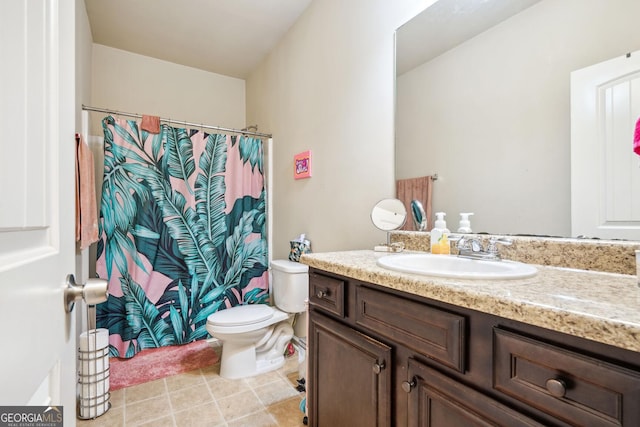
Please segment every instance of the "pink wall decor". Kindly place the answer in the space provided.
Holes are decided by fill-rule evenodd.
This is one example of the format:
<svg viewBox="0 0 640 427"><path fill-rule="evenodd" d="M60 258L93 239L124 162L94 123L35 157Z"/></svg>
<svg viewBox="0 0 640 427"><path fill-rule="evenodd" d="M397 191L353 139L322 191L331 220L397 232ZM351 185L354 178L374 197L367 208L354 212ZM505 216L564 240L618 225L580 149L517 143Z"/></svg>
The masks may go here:
<svg viewBox="0 0 640 427"><path fill-rule="evenodd" d="M294 178L297 179L307 178L311 177L311 151L307 151L294 155Z"/></svg>

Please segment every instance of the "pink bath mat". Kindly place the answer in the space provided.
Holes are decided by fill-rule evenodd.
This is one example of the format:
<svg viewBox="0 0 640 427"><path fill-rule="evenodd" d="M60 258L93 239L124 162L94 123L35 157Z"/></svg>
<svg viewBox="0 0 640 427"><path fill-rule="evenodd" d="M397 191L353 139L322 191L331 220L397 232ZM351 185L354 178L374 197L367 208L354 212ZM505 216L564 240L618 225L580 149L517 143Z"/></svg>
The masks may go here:
<svg viewBox="0 0 640 427"><path fill-rule="evenodd" d="M141 350L134 358L126 359L110 358L109 384L112 391L131 386L178 374L213 365L219 361L218 353L204 340L183 345Z"/></svg>

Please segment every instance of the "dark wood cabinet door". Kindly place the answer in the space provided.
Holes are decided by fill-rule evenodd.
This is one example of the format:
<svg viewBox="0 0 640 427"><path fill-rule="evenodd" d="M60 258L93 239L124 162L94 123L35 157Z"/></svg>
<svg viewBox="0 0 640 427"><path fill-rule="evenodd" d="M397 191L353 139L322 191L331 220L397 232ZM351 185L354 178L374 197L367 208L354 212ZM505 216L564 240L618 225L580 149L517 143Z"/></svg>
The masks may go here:
<svg viewBox="0 0 640 427"><path fill-rule="evenodd" d="M489 427L502 426L506 427L535 426L541 427L542 425L502 404L446 376L414 359L409 359L408 372L410 380L402 385L403 389L409 393L408 414L408 427Z"/></svg>
<svg viewBox="0 0 640 427"><path fill-rule="evenodd" d="M309 357L310 383L308 388L309 398L309 419L312 426L327 427L350 426L391 426L391 368L393 364L391 348L384 344L316 312L312 311L310 315L309 336Z"/></svg>

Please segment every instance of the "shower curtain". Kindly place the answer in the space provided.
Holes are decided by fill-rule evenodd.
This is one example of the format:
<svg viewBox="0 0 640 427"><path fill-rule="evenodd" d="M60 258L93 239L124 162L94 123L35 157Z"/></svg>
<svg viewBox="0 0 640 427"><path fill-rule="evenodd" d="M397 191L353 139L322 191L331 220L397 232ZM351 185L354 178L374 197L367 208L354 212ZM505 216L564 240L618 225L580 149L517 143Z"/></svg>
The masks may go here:
<svg viewBox="0 0 640 427"><path fill-rule="evenodd" d="M109 280L109 296L106 302L97 306L97 326L110 329L110 356L131 358L140 350L190 342L208 337L205 327L207 316L221 309L241 304L266 302L268 298L266 211L262 140L247 137L213 134L162 125L160 133L152 134L140 129L136 121L108 117L103 119L105 153L98 249L97 274Z"/></svg>

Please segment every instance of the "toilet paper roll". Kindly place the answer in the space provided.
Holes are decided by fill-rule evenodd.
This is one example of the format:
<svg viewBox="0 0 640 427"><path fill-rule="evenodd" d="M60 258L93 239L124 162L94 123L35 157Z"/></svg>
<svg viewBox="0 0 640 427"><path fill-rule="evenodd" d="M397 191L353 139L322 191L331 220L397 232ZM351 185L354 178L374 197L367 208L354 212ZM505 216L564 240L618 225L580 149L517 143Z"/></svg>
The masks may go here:
<svg viewBox="0 0 640 427"><path fill-rule="evenodd" d="M81 352L85 352L99 350L104 349L108 347L109 339L109 333L108 329L102 328L97 329L92 329L88 331L81 333L79 341L79 348Z"/></svg>
<svg viewBox="0 0 640 427"><path fill-rule="evenodd" d="M105 413L109 408L109 400L103 402L87 404L83 405L82 402L79 408L80 418L83 419L95 418Z"/></svg>
<svg viewBox="0 0 640 427"><path fill-rule="evenodd" d="M90 384L80 384L79 389L80 395L83 400L93 400L93 403L101 403L102 401L107 399L107 394L109 391L109 378Z"/></svg>
<svg viewBox="0 0 640 427"><path fill-rule="evenodd" d="M85 383L94 382L108 377L109 371L109 357L93 357L92 352L88 352L83 355L88 356L84 359L80 359L80 382Z"/></svg>

